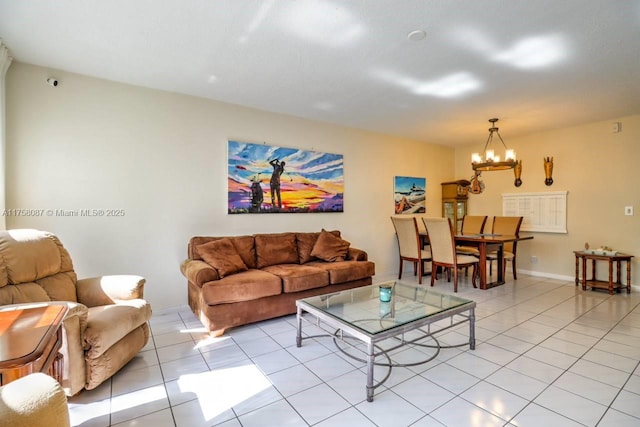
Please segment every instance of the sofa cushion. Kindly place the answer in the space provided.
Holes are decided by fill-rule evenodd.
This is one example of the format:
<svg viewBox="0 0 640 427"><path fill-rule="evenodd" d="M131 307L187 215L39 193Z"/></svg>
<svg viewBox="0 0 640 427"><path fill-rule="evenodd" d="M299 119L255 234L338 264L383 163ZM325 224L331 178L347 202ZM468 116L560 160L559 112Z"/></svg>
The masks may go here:
<svg viewBox="0 0 640 427"><path fill-rule="evenodd" d="M245 264L249 269L256 268L256 255L254 237L252 236L233 236L235 237L230 237L230 239Z"/></svg>
<svg viewBox="0 0 640 427"><path fill-rule="evenodd" d="M375 263L368 261L353 261L333 262L331 263L319 261L315 261L308 264L310 266L323 269L329 273L329 278L330 284L338 284L366 278L375 275Z"/></svg>
<svg viewBox="0 0 640 427"><path fill-rule="evenodd" d="M243 261L248 268L256 268L255 259L255 253L254 240L253 236L233 236L211 237L196 236L191 238L188 245L188 258L195 260L203 260L197 250L198 246L209 242L226 238L231 240Z"/></svg>
<svg viewBox="0 0 640 427"><path fill-rule="evenodd" d="M282 282L280 277L261 270L251 269L249 270L214 281L206 283L202 286L202 295L203 299L207 305L212 305L252 300L268 296L277 295L282 294Z"/></svg>
<svg viewBox="0 0 640 427"><path fill-rule="evenodd" d="M298 251L300 265L308 262L313 261L319 259L316 257L311 255L314 246L321 232L301 232L296 234L296 240ZM341 237L340 230L333 230L329 232L337 237Z"/></svg>
<svg viewBox="0 0 640 427"><path fill-rule="evenodd" d="M196 249L205 262L206 262L217 270L220 277L231 275L248 269L231 240L227 238L213 241L197 246Z"/></svg>
<svg viewBox="0 0 640 427"><path fill-rule="evenodd" d="M115 304L88 308L88 314L87 327L84 333L84 341L87 347L85 357L89 359L93 359L98 357L132 331L149 320L151 316L151 307L145 300L139 299L135 299Z"/></svg>
<svg viewBox="0 0 640 427"><path fill-rule="evenodd" d="M254 236L256 252L257 266L260 269L268 266L282 264L295 264L299 263L299 259L296 242L296 235L293 233L282 233L278 234L258 234Z"/></svg>
<svg viewBox="0 0 640 427"><path fill-rule="evenodd" d="M340 238L329 232L322 230L312 250L311 255L328 262L344 261L347 255L350 244L351 243Z"/></svg>
<svg viewBox="0 0 640 427"><path fill-rule="evenodd" d="M288 293L295 292L327 286L329 283L329 273L323 269L311 266L292 264L282 264L266 267L262 270L280 277L282 280L283 292Z"/></svg>

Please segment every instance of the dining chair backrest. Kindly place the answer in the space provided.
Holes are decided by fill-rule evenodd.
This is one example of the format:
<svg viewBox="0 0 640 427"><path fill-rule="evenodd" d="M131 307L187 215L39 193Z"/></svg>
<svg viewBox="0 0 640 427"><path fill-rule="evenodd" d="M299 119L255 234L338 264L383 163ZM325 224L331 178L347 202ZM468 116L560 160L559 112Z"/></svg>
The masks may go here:
<svg viewBox="0 0 640 427"><path fill-rule="evenodd" d="M398 241L400 256L403 257L421 259L420 238L416 218L414 217L404 217L392 216L391 218L396 231L396 236Z"/></svg>
<svg viewBox="0 0 640 427"><path fill-rule="evenodd" d="M493 219L492 233L497 234L508 235L512 235L519 236L519 232L523 218L522 216L495 216ZM513 242L509 242L504 244L503 250L506 252L513 252L514 244Z"/></svg>
<svg viewBox="0 0 640 427"><path fill-rule="evenodd" d="M454 235L452 226L449 218L423 218L424 223L428 233L431 250L432 258L434 261L446 263L450 264L454 264L455 252Z"/></svg>
<svg viewBox="0 0 640 427"><path fill-rule="evenodd" d="M461 234L478 234L483 233L485 225L487 220L487 216L475 216L467 215L463 217L462 221Z"/></svg>

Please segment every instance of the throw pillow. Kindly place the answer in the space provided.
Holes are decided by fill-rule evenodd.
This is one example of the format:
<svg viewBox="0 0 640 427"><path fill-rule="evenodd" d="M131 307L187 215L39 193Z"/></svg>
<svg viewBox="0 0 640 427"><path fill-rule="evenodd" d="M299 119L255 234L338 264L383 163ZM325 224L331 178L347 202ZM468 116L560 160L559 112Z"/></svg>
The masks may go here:
<svg viewBox="0 0 640 427"><path fill-rule="evenodd" d="M221 278L239 272L249 270L238 253L235 247L229 238L222 239L208 242L208 243L196 246L197 251L204 261L216 269Z"/></svg>
<svg viewBox="0 0 640 427"><path fill-rule="evenodd" d="M296 234L296 238L300 264L303 264L312 261L317 260L317 258L310 255L316 242L321 232L300 232ZM340 230L334 230L329 232L337 237L341 237Z"/></svg>
<svg viewBox="0 0 640 427"><path fill-rule="evenodd" d="M345 260L351 243L342 239L329 232L322 230L312 250L311 255L328 262L343 261Z"/></svg>

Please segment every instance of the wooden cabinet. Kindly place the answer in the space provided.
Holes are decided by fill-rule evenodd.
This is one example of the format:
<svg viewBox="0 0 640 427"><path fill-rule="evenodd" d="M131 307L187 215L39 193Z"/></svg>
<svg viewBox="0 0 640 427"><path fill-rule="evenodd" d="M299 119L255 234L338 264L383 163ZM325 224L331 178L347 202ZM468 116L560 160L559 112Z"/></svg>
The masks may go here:
<svg viewBox="0 0 640 427"><path fill-rule="evenodd" d="M450 218L456 233L461 233L462 218L467 214L467 209L468 191L470 182L466 180L457 180L459 181L446 182L442 183L442 216L446 218Z"/></svg>

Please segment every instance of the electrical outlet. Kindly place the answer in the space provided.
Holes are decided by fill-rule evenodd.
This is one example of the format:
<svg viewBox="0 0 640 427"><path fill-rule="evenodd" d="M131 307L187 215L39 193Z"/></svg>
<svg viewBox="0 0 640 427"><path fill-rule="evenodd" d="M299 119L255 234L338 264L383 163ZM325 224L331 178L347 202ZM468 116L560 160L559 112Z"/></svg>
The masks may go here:
<svg viewBox="0 0 640 427"><path fill-rule="evenodd" d="M625 206L625 215L628 216L632 216L634 215L634 211L633 206Z"/></svg>
<svg viewBox="0 0 640 427"><path fill-rule="evenodd" d="M538 257L536 256L531 256L530 259L531 264L537 264L538 260Z"/></svg>

